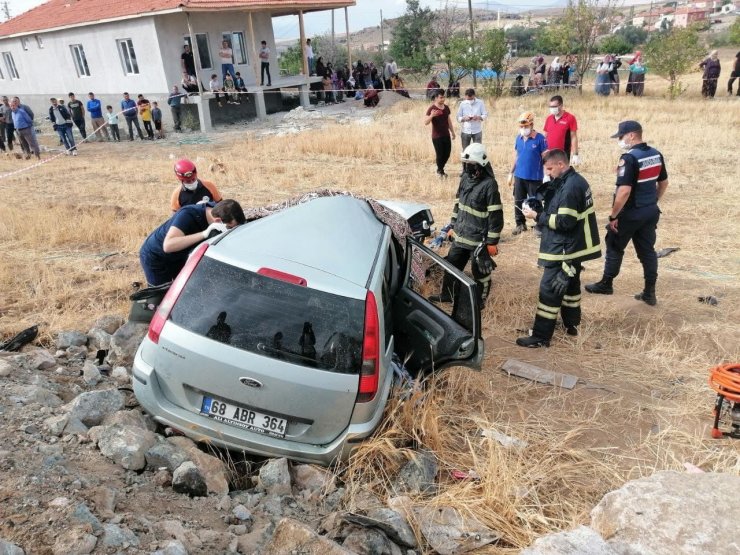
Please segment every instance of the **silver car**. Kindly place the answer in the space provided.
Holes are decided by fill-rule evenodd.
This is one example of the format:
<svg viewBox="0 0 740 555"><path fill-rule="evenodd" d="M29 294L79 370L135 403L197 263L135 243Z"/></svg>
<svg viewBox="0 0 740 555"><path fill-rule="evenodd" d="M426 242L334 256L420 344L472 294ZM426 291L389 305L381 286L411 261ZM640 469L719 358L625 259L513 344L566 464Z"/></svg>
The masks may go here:
<svg viewBox="0 0 740 555"><path fill-rule="evenodd" d="M198 440L252 453L323 464L347 457L358 443L372 434L381 421L394 379L394 366L403 365L412 374L422 374L453 365L479 368L483 353L478 305L474 282L411 237L402 246L365 201L346 196L315 199L239 227L198 246L154 314L147 336L138 349L133 367L134 391L142 407L160 422ZM434 305L426 297L439 292L445 271L456 278L455 304Z"/></svg>

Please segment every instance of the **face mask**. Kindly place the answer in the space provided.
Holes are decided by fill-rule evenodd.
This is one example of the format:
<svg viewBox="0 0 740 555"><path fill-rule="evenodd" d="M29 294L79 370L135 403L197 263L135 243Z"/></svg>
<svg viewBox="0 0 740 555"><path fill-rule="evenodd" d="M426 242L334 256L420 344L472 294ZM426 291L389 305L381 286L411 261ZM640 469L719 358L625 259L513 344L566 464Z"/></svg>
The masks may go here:
<svg viewBox="0 0 740 555"><path fill-rule="evenodd" d="M549 110L552 115L558 115L559 113L560 108L558 107L550 107Z"/></svg>
<svg viewBox="0 0 740 555"><path fill-rule="evenodd" d="M526 137L530 135L531 133L531 128L520 128L520 134L522 137Z"/></svg>
<svg viewBox="0 0 740 555"><path fill-rule="evenodd" d="M191 191L195 190L197 187L198 182L196 180L191 183L187 183L183 182L183 186L186 190Z"/></svg>
<svg viewBox="0 0 740 555"><path fill-rule="evenodd" d="M618 143L619 147L624 150L628 150L630 149L630 145L622 139L620 139Z"/></svg>
<svg viewBox="0 0 740 555"><path fill-rule="evenodd" d="M478 165L474 164L466 164L465 166L465 170L468 176L475 178L479 175L480 171Z"/></svg>

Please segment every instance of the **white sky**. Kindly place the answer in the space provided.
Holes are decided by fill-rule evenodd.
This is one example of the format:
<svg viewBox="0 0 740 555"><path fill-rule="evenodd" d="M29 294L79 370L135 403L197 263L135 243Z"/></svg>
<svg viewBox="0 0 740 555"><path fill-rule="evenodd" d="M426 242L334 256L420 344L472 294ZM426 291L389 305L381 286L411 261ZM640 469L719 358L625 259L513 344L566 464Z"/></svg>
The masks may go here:
<svg viewBox="0 0 740 555"><path fill-rule="evenodd" d="M403 14L406 5L405 0L357 0L357 5L349 9L350 30L354 31L380 24L380 10L383 9L383 18L393 18ZM520 10L564 5L564 1L552 0L524 0L524 3L508 0L503 0L498 3L494 0L473 0L473 7L477 9L495 9L499 6L515 6ZM330 12L319 12L305 15L306 33L310 35L322 34L331 30L331 17ZM297 16L274 19L274 29L276 39L294 38L299 36ZM15 16L43 3L44 0L8 0L11 16ZM335 10L336 33L344 33L344 17L343 10ZM444 1L438 0L421 0L421 4L427 7L438 8L444 5ZM450 4L458 5L463 10L467 10L467 0L448 0Z"/></svg>

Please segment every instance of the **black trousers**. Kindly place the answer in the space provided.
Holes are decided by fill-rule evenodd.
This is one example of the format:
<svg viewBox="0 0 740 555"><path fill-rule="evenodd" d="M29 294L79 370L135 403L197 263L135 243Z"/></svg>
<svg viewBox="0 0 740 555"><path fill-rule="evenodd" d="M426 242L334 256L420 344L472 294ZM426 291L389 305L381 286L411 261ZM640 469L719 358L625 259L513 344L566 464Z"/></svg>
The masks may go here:
<svg viewBox="0 0 740 555"><path fill-rule="evenodd" d="M473 260L471 267L473 278L476 282L479 305L481 309L490 292L491 278L491 273L485 274L481 273ZM473 250L461 247L454 242L445 259L462 272L470 259L472 261ZM455 299L455 287L457 283L457 279L446 273L442 286L443 290L441 295L443 300L448 301Z"/></svg>
<svg viewBox="0 0 740 555"><path fill-rule="evenodd" d="M527 198L536 196L537 189L541 186L542 182L535 180L529 180L515 177L513 187L514 191L515 207L514 211L515 223L518 225L526 225L526 219L521 211L523 201Z"/></svg>
<svg viewBox="0 0 740 555"><path fill-rule="evenodd" d="M143 135L138 118L139 117L135 117L129 118L130 117L125 117L127 125L129 137L130 142L134 140L132 125L135 126L137 130L139 138L143 141Z"/></svg>
<svg viewBox="0 0 740 555"><path fill-rule="evenodd" d="M74 119L73 121L74 123L77 127L83 139L85 139L87 136L84 117L83 119Z"/></svg>
<svg viewBox="0 0 740 555"><path fill-rule="evenodd" d="M612 232L608 227L605 240L606 250L604 277L616 278L620 271L625 249L631 240L643 268L644 279L647 284L655 284L657 278L658 262L654 247L656 239L656 230L660 215L660 211L657 205L653 205L624 211L619 216L617 233Z"/></svg>
<svg viewBox="0 0 740 555"><path fill-rule="evenodd" d="M729 94L733 94L733 85L735 81L735 80L740 78L740 75L738 75L732 74L729 80L728 79L727 89ZM740 83L739 81L737 92L737 96L740 96Z"/></svg>
<svg viewBox="0 0 740 555"><path fill-rule="evenodd" d="M6 123L5 132L6 132L7 146L9 151L13 151L13 144L15 136L15 130L14 125Z"/></svg>
<svg viewBox="0 0 740 555"><path fill-rule="evenodd" d="M114 140L115 141L119 142L120 140L120 133L118 124L109 124L111 134Z"/></svg>
<svg viewBox="0 0 740 555"><path fill-rule="evenodd" d="M143 120L143 124L149 139L153 139L154 135L152 124L152 121L148 120Z"/></svg>
<svg viewBox="0 0 740 555"><path fill-rule="evenodd" d="M533 336L549 340L553 336L559 312L566 327L576 327L580 325L581 319L581 287L580 276L582 268L580 263L571 263L576 272L574 277L570 281L568 288L564 295L558 295L551 289L551 283L562 269L561 264L545 267L543 273L540 284L538 303L533 330Z"/></svg>
<svg viewBox="0 0 740 555"><path fill-rule="evenodd" d="M450 135L432 139L436 155L437 173L444 174L444 168L450 156L452 145Z"/></svg>
<svg viewBox="0 0 740 555"><path fill-rule="evenodd" d="M267 74L268 84L269 87L271 84L270 66L269 62L261 62L261 86L264 85L264 79L265 73Z"/></svg>

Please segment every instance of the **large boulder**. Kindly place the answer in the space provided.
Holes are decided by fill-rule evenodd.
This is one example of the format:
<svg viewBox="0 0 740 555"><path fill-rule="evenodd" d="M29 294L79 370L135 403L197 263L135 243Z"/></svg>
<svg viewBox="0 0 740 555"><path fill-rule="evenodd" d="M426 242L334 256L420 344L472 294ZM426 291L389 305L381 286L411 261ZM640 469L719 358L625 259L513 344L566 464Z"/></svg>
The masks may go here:
<svg viewBox="0 0 740 555"><path fill-rule="evenodd" d="M111 549L117 549L121 548L126 549L130 547L139 545L139 541L136 535L131 531L113 524L105 524L103 528L102 543L104 547Z"/></svg>
<svg viewBox="0 0 740 555"><path fill-rule="evenodd" d="M702 473L698 474L663 471L646 478L629 482L617 490L608 493L591 512L591 526L620 554L648 553L652 555L674 554L693 555L736 553L738 542L737 531L740 520L740 476L728 474Z"/></svg>
<svg viewBox="0 0 740 555"><path fill-rule="evenodd" d="M121 316L115 315L106 315L97 319L93 324L92 328L100 329L107 333L111 335L115 333L120 327L124 325L125 321Z"/></svg>
<svg viewBox="0 0 740 555"><path fill-rule="evenodd" d="M36 349L23 354L25 358L25 362L29 369L34 370L47 370L53 368L58 364L56 360L46 349Z"/></svg>
<svg viewBox="0 0 740 555"><path fill-rule="evenodd" d="M278 524L271 539L261 552L264 555L283 555L293 553L301 553L301 555L354 555L354 553L334 542L319 535L309 527L293 519L283 518Z"/></svg>
<svg viewBox="0 0 740 555"><path fill-rule="evenodd" d="M154 470L165 468L171 472L173 472L183 463L189 460L189 456L184 450L170 442L162 441L157 443L148 450L145 455L148 467Z"/></svg>
<svg viewBox="0 0 740 555"><path fill-rule="evenodd" d="M187 494L193 497L204 497L208 495L208 489L205 478L193 462L187 461L183 463L174 471L172 479L172 486L174 491Z"/></svg>
<svg viewBox="0 0 740 555"><path fill-rule="evenodd" d="M88 345L91 349L100 350L108 350L110 347L112 336L113 335L99 328L93 328L88 331L87 337L88 341Z"/></svg>
<svg viewBox="0 0 740 555"><path fill-rule="evenodd" d="M126 469L131 470L142 470L146 465L145 454L157 441L154 433L148 430L133 426L114 425L106 428L99 437L98 444L101 453Z"/></svg>
<svg viewBox="0 0 740 555"><path fill-rule="evenodd" d="M522 551L519 555L617 555L617 551L607 544L603 538L594 530L585 526L580 526L574 530L550 534L539 538L528 548Z"/></svg>
<svg viewBox="0 0 740 555"><path fill-rule="evenodd" d="M102 380L102 376L96 364L90 361L86 361L83 366L83 381L86 385L91 386L95 386Z"/></svg>
<svg viewBox="0 0 740 555"><path fill-rule="evenodd" d="M227 468L224 463L218 458L201 451L193 441L183 436L175 436L167 439L167 441L179 448L187 454L190 461L194 463L205 479L208 489L209 494L213 493L221 495L226 495L229 491Z"/></svg>
<svg viewBox="0 0 740 555"><path fill-rule="evenodd" d="M124 397L122 393L116 389L106 389L108 390L93 391L82 393L64 407L70 413L70 417L77 418L88 427L95 426L101 423L106 415L122 409L124 405Z"/></svg>
<svg viewBox="0 0 740 555"><path fill-rule="evenodd" d="M25 555L23 549L14 544L7 542L0 538L0 555Z"/></svg>
<svg viewBox="0 0 740 555"><path fill-rule="evenodd" d="M326 469L313 465L303 464L293 466L292 473L293 483L297 489L310 491L312 493L331 494L336 488L336 475Z"/></svg>
<svg viewBox="0 0 740 555"><path fill-rule="evenodd" d="M97 538L93 535L88 533L82 528L75 528L64 531L57 539L52 549L53 555L86 555L92 553L97 543Z"/></svg>
<svg viewBox="0 0 740 555"><path fill-rule="evenodd" d="M73 346L77 347L86 345L88 340L87 335L78 331L72 330L70 331L62 331L58 333L56 341L56 346L58 350L65 350Z"/></svg>
<svg viewBox="0 0 740 555"><path fill-rule="evenodd" d="M148 324L135 322L127 322L112 335L110 342L110 348L108 356L108 363L112 366L126 365L131 365L139 345L148 332Z"/></svg>

